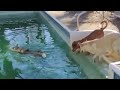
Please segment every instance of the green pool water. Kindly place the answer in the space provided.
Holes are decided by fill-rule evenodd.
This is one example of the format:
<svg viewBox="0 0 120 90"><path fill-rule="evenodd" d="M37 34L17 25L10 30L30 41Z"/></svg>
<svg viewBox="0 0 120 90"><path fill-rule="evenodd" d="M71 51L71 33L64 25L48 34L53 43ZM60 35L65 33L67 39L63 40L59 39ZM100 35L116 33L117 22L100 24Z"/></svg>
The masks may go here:
<svg viewBox="0 0 120 90"><path fill-rule="evenodd" d="M48 31L52 30L43 22L37 22L36 19L30 19L28 20L10 21L6 21L5 23L0 24L0 79L87 79L87 77L79 66L70 58L69 51L66 50L66 46L62 40L57 41L56 39L57 37L56 36L52 37L51 33ZM47 53L47 57L45 58L34 56L31 54L20 54L16 52L11 51L9 48L11 48L17 45L21 47L36 51L37 50L41 50Z"/></svg>

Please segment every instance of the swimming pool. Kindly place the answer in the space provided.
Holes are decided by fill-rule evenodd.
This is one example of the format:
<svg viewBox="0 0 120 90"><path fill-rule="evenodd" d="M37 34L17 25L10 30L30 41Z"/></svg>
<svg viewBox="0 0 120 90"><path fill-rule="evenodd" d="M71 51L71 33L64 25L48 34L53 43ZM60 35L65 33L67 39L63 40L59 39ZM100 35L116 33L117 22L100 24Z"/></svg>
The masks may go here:
<svg viewBox="0 0 120 90"><path fill-rule="evenodd" d="M59 39L59 36L55 33L50 33L50 32L52 28L48 28L50 27L45 23L42 20L38 22L38 18L32 18L27 19L12 20L6 21L4 23L0 24L0 67L0 78L7 79L12 79L16 78L25 79L87 79L87 77L82 70L79 65L72 60L69 49L65 43L62 39ZM47 53L47 57L45 58L40 57L36 57L31 54L20 54L16 52L11 51L9 48L16 46L17 44L21 47L28 48L28 49L36 51L37 50L42 50L46 52Z"/></svg>

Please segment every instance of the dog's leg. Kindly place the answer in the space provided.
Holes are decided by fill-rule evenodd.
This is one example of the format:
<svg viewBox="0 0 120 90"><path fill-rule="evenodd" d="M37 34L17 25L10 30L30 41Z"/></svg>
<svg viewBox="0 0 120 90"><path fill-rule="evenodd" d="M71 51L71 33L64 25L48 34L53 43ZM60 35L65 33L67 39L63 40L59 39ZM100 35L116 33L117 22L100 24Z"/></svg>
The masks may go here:
<svg viewBox="0 0 120 90"><path fill-rule="evenodd" d="M101 62L105 55L104 54L100 54L102 55L99 55L99 60L98 58L99 64Z"/></svg>
<svg viewBox="0 0 120 90"><path fill-rule="evenodd" d="M103 54L97 53L93 56L94 63L95 61L96 63L96 58L98 62L100 62L102 58ZM98 56L98 60L97 58Z"/></svg>
<svg viewBox="0 0 120 90"><path fill-rule="evenodd" d="M99 63L100 63L103 57L103 55L99 56L99 60L98 58Z"/></svg>
<svg viewBox="0 0 120 90"><path fill-rule="evenodd" d="M96 60L95 60L97 57L96 53L93 57L93 61L95 64Z"/></svg>

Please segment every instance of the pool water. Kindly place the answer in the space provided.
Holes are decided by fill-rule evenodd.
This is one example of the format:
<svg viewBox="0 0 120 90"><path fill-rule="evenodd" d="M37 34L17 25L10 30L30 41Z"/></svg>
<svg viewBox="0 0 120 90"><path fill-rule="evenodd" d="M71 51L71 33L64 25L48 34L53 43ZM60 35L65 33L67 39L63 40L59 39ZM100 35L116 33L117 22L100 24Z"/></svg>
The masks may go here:
<svg viewBox="0 0 120 90"><path fill-rule="evenodd" d="M86 79L87 77L82 70L71 58L67 56L67 51L65 51L63 44L64 43L59 43L63 40L60 40L58 44L55 40L51 35L49 31L50 29L45 23L41 22L37 22L36 19L29 19L31 20L7 21L1 25L0 23L0 78L3 79ZM36 50L40 50L44 51L47 55L46 59L38 56L34 56L31 54L20 54L12 51L9 49L17 45L21 47L36 51Z"/></svg>

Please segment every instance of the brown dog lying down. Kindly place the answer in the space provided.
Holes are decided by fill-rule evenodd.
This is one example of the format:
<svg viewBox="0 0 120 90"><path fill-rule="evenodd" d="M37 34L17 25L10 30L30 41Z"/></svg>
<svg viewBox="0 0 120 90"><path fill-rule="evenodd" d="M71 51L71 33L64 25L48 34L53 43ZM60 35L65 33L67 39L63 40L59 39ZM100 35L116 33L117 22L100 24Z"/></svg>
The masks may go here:
<svg viewBox="0 0 120 90"><path fill-rule="evenodd" d="M103 31L107 26L108 25L107 21L105 21L101 22L102 26L104 22L105 24L105 26L100 28L101 29L98 29L94 31L86 37L81 40L75 41L72 43L72 50L73 52L77 50L78 49L80 49L80 47L79 43L82 43L86 41L92 40L103 37L104 35L104 31Z"/></svg>
<svg viewBox="0 0 120 90"><path fill-rule="evenodd" d="M120 53L120 46L119 48L120 42L120 33L111 33L107 35L106 35L102 38L101 39L97 39L89 41L84 42L80 44L80 51L84 52L88 52L94 55L93 58L94 60L98 55L99 59L99 60L103 58L103 57L112 56L112 58L116 59L120 59L120 55L119 57Z"/></svg>
<svg viewBox="0 0 120 90"><path fill-rule="evenodd" d="M11 48L11 50L17 52L21 54L33 54L35 56L42 56L44 59L46 56L46 54L42 51L41 50L37 51L31 51L28 49L18 47L18 45L14 46L16 47Z"/></svg>

